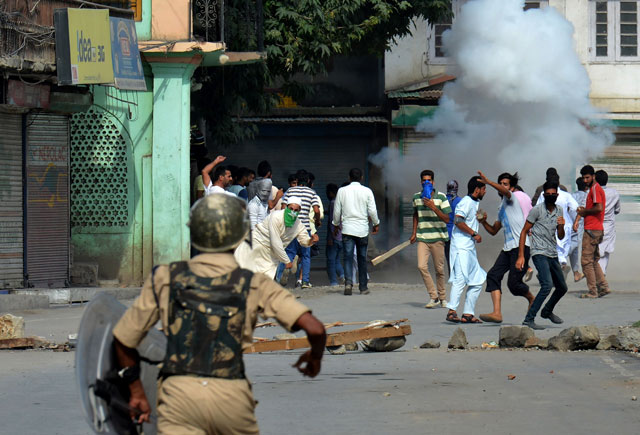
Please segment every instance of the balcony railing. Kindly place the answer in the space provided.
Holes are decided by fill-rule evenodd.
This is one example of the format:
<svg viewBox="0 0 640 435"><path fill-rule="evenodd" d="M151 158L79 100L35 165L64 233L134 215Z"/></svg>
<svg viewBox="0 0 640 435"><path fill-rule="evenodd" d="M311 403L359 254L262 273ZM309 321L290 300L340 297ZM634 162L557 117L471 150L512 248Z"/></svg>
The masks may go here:
<svg viewBox="0 0 640 435"><path fill-rule="evenodd" d="M197 40L209 42L225 42L228 50L233 51L264 51L263 20L263 0L192 0L193 37Z"/></svg>

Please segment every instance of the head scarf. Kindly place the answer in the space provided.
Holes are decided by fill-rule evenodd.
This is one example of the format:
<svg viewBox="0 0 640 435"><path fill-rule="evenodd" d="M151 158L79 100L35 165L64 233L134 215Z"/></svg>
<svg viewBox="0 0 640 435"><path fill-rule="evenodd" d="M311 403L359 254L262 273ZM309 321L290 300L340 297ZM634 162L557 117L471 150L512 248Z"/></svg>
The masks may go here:
<svg viewBox="0 0 640 435"><path fill-rule="evenodd" d="M450 196L457 196L458 190L458 183L456 180L452 179L447 184L447 195Z"/></svg>
<svg viewBox="0 0 640 435"><path fill-rule="evenodd" d="M253 199L256 195L262 203L268 202L271 193L272 181L270 178L257 178L251 182L247 188L248 200Z"/></svg>

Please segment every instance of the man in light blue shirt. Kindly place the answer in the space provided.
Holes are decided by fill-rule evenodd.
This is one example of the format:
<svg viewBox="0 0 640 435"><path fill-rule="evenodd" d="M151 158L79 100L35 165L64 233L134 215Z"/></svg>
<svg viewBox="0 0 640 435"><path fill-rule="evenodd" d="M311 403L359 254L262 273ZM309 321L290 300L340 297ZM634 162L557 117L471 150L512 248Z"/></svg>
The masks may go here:
<svg viewBox="0 0 640 435"><path fill-rule="evenodd" d="M332 219L333 226L341 228L343 239L343 248L345 267L345 286L344 295L352 295L353 251L355 245L357 257L359 288L361 294L370 294L367 285L368 281L367 272L367 252L369 228L369 219L373 226L371 234L377 234L379 230L379 223L373 192L368 188L360 184L362 177L362 171L357 168L352 168L349 173L350 184L339 189L336 197Z"/></svg>

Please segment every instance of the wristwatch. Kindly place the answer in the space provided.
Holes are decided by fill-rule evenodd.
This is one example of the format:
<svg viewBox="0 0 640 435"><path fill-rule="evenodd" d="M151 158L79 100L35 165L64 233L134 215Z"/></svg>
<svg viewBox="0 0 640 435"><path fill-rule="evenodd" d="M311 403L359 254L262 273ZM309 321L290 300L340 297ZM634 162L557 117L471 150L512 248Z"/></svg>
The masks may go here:
<svg viewBox="0 0 640 435"><path fill-rule="evenodd" d="M128 384L130 384L138 379L140 375L140 368L137 364L133 366L127 367L120 369L117 373L119 378Z"/></svg>
<svg viewBox="0 0 640 435"><path fill-rule="evenodd" d="M474 231L472 235L472 237L476 237L474 236L478 235L478 233Z"/></svg>

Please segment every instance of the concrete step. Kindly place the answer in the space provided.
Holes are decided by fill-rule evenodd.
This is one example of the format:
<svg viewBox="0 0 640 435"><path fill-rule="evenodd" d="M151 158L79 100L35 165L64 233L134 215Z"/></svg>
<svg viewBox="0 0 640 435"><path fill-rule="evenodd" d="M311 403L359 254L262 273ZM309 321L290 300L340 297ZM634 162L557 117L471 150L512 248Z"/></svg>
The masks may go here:
<svg viewBox="0 0 640 435"><path fill-rule="evenodd" d="M87 302L100 292L105 292L111 294L119 300L133 299L139 295L141 287L116 288L99 288L94 287L90 288L73 288L51 289L42 289L14 290L11 295L4 296L44 297L48 299L48 303L53 304L67 304L83 302Z"/></svg>

